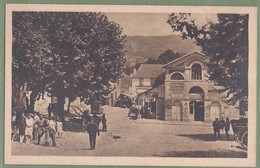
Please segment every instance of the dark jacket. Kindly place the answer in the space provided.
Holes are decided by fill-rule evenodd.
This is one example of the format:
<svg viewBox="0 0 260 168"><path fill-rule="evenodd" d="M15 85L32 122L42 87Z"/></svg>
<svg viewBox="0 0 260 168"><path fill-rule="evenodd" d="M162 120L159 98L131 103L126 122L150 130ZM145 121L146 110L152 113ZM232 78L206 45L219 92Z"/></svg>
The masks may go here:
<svg viewBox="0 0 260 168"><path fill-rule="evenodd" d="M213 121L213 125L212 123L214 131L219 131L220 130L220 126L219 121Z"/></svg>
<svg viewBox="0 0 260 168"><path fill-rule="evenodd" d="M94 134L98 133L99 136L99 131L98 124L92 121L88 123L87 126L87 131L88 133L93 135Z"/></svg>
<svg viewBox="0 0 260 168"><path fill-rule="evenodd" d="M229 131L230 129L230 121L226 121L225 124L225 131Z"/></svg>

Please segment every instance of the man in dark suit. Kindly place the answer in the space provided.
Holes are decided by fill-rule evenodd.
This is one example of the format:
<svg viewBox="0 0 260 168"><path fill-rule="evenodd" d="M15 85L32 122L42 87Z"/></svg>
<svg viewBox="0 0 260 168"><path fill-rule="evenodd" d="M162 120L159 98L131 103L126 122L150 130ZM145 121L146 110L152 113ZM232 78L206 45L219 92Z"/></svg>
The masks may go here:
<svg viewBox="0 0 260 168"><path fill-rule="evenodd" d="M229 140L229 134L228 133L230 129L230 123L229 118L226 118L225 127L226 139Z"/></svg>
<svg viewBox="0 0 260 168"><path fill-rule="evenodd" d="M218 120L218 118L216 118L215 121L214 120L212 125L213 125L214 136L214 140L216 140L216 134L218 134L218 139L222 139L220 137L220 124Z"/></svg>
<svg viewBox="0 0 260 168"><path fill-rule="evenodd" d="M95 121L94 123L94 118L91 118L91 120L87 125L87 131L89 135L90 148L91 150L95 149L96 141L96 135L98 134L99 137L99 130L98 125Z"/></svg>

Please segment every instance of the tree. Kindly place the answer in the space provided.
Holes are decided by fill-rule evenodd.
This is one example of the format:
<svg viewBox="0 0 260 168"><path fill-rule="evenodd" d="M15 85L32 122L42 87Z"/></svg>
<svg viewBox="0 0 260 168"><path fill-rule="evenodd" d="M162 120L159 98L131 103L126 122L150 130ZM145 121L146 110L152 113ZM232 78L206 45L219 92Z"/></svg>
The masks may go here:
<svg viewBox="0 0 260 168"><path fill-rule="evenodd" d="M157 76L152 84L152 88L155 88L165 83L165 72L163 72Z"/></svg>
<svg viewBox="0 0 260 168"><path fill-rule="evenodd" d="M19 110L23 108L24 104L18 102L25 98L26 91L31 90L30 103L28 107L27 106L28 111L32 111L34 108L34 101L38 98L43 94L45 87L46 76L43 71L42 66L48 61L45 56L48 53L50 53L50 47L49 43L45 37L44 32L45 31L43 27L39 27L34 24L37 20L36 19L36 13L13 12L13 24L12 31L13 35L12 44L12 94L12 103L15 108Z"/></svg>
<svg viewBox="0 0 260 168"><path fill-rule="evenodd" d="M169 49L170 50L167 50L163 53L159 55L158 60L157 60L159 64L166 64L176 59L181 57L181 54L178 52L175 53L175 52Z"/></svg>
<svg viewBox="0 0 260 168"><path fill-rule="evenodd" d="M152 58L148 58L144 63L145 64L158 64L158 61L157 60Z"/></svg>
<svg viewBox="0 0 260 168"><path fill-rule="evenodd" d="M202 26L198 26L195 21L190 18L191 14L187 13L172 13L169 17L167 22L171 25L173 31L181 32L183 39L195 39L197 45L201 46L204 52L208 57L207 63L209 80L213 81L216 85L221 86L220 92L224 92L227 93L226 99L228 103L233 105L239 101L241 106L240 109L242 112L246 107L242 104L247 104L248 94L248 14L217 14L218 22L216 23L209 22Z"/></svg>
<svg viewBox="0 0 260 168"><path fill-rule="evenodd" d="M40 66L32 61L33 66L32 70L38 72L44 72L36 75L45 82L40 83L43 87L45 91L58 98L58 107L60 112L64 112L64 108L65 96L72 100L79 97L87 103L90 104L97 100L101 100L103 96L108 95L111 90L111 83L116 82L122 74L125 62L124 51L125 36L122 36L122 30L119 25L113 22L109 21L106 15L101 13L47 12L23 12L18 14L18 20L24 18L26 24L32 25L35 29L30 30L32 34L36 34L38 30L42 36L41 39L45 39L49 47L42 47L49 52L43 52L38 60L45 63ZM12 56L19 59L24 65L29 58L27 54L40 47L36 38L28 42L31 45L36 43L36 46L25 46L25 53ZM22 84L35 79L29 74L27 79L22 80ZM23 28L18 25L14 30L14 35ZM32 60L37 56L31 53ZM12 81L21 81L18 77ZM14 48L22 48L19 44ZM17 66L17 70L21 69L21 66ZM23 41L22 37L18 42Z"/></svg>

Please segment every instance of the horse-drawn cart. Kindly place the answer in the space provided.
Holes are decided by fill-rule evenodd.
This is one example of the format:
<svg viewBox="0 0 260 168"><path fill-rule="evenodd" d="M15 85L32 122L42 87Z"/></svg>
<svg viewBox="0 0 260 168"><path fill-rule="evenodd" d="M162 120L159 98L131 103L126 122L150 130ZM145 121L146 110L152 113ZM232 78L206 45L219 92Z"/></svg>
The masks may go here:
<svg viewBox="0 0 260 168"><path fill-rule="evenodd" d="M102 118L103 112L102 103L99 101L97 101L92 104L94 105L91 105L91 109L90 110L82 109L76 106L70 106L71 108L71 112L73 115L69 119L70 122L76 124L81 125L82 128L83 126L83 130L87 123L90 122L91 118L94 118L94 121L98 124L100 123Z"/></svg>
<svg viewBox="0 0 260 168"><path fill-rule="evenodd" d="M248 119L246 118L240 118L242 119L235 120L231 120L231 124L234 134L236 142L237 142L241 145L243 149L247 149L248 145Z"/></svg>

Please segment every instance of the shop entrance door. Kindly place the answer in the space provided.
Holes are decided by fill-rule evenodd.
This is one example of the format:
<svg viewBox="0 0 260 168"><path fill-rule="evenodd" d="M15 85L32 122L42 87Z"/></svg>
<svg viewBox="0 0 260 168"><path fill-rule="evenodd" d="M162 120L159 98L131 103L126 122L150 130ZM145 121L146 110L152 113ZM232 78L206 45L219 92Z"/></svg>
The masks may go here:
<svg viewBox="0 0 260 168"><path fill-rule="evenodd" d="M195 104L194 109L195 109L194 118L195 121L204 121L204 103L202 102L195 102L194 106Z"/></svg>
<svg viewBox="0 0 260 168"><path fill-rule="evenodd" d="M172 119L175 121L182 121L182 103L178 101L176 103L175 101L172 107Z"/></svg>

